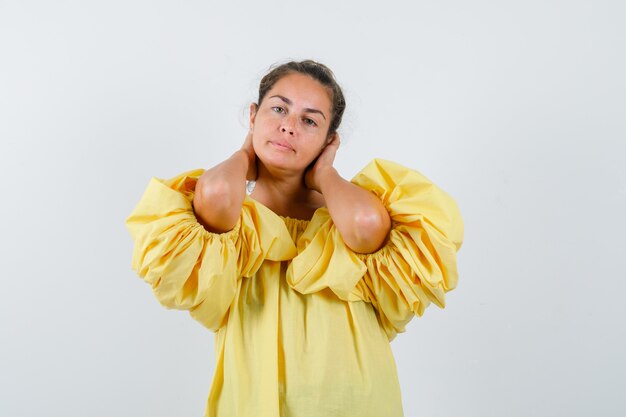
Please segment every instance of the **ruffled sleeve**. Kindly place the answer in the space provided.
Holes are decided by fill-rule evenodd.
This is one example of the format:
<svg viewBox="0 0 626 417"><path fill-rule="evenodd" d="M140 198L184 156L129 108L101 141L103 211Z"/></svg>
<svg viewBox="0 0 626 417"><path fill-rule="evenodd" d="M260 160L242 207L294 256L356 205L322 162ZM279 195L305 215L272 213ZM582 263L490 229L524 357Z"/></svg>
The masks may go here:
<svg viewBox="0 0 626 417"><path fill-rule="evenodd" d="M139 202L125 222L127 228L134 242L131 266L143 280L151 285L154 295L163 306L169 309L189 310L191 316L209 329L216 331L225 324L230 306L238 290L241 277L252 277L257 271L265 259L279 261L294 258L296 250L283 225L277 224L281 220L259 211L247 196L244 202L240 217L232 230L222 233L208 232L197 219L192 205L196 182L205 170L198 169L185 172L169 179L152 178Z"/></svg>
<svg viewBox="0 0 626 417"><path fill-rule="evenodd" d="M305 294L328 286L339 298L347 301L362 300L372 303L378 314L381 324L390 340L405 330L406 324L416 315L421 316L431 302L444 309L445 304L445 293L455 288L458 280L456 254L463 242L464 226L458 205L453 198L419 172L390 161L375 158L350 181L373 193L380 198L390 215L392 222L392 228L383 247L373 253L363 254L353 252L343 241L327 212L322 210L315 220L320 223L306 232L298 243L300 253L292 262L288 275L291 285Z"/></svg>

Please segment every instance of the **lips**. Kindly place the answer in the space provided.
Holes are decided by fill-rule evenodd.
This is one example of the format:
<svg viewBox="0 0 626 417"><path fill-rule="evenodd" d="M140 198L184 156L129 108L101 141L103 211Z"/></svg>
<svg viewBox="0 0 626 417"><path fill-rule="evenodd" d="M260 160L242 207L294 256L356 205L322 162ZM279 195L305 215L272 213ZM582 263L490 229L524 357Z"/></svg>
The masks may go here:
<svg viewBox="0 0 626 417"><path fill-rule="evenodd" d="M285 141L270 141L271 144L278 149L287 150L293 151L293 148Z"/></svg>

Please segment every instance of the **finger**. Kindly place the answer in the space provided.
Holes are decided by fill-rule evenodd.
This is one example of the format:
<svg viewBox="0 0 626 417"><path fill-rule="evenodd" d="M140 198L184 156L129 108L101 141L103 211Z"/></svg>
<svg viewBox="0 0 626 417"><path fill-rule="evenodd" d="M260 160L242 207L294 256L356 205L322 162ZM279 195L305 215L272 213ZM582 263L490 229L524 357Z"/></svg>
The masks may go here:
<svg viewBox="0 0 626 417"><path fill-rule="evenodd" d="M335 160L334 159L338 150L339 144L336 139L327 147L329 148L327 151L329 159L331 162Z"/></svg>

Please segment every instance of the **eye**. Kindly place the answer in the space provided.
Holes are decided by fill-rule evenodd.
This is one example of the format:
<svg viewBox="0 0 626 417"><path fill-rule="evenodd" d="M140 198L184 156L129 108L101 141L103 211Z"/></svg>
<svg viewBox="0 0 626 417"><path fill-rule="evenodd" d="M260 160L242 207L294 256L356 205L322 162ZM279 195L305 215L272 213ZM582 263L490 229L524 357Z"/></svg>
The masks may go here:
<svg viewBox="0 0 626 417"><path fill-rule="evenodd" d="M307 118L304 119L304 120L306 124L310 125L311 126L315 126L317 125L316 122L311 119Z"/></svg>
<svg viewBox="0 0 626 417"><path fill-rule="evenodd" d="M280 111L284 112L284 109L282 107L278 106L274 106L273 108L272 106L272 110L273 110L278 113L282 112ZM279 111L275 110L277 109L281 110Z"/></svg>

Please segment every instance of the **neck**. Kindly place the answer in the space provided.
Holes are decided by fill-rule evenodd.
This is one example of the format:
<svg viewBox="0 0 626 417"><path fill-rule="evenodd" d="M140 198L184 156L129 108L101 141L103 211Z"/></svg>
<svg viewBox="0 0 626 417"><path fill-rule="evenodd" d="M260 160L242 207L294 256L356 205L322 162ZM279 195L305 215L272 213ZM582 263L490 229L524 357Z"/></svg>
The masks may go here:
<svg viewBox="0 0 626 417"><path fill-rule="evenodd" d="M284 216L299 217L306 217L305 212L316 205L313 194L317 192L306 187L303 178L304 172L286 170L267 167L259 160L257 160L257 177L255 187L251 195L255 199L276 213Z"/></svg>

